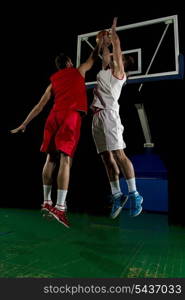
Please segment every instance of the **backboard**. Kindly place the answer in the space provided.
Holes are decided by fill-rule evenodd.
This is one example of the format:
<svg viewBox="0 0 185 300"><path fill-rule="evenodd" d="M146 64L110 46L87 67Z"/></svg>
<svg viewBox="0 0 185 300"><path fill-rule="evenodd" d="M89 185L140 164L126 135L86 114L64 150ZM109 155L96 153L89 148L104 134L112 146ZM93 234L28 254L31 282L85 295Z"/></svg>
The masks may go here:
<svg viewBox="0 0 185 300"><path fill-rule="evenodd" d="M183 58L179 51L178 15L172 15L174 16L165 17L146 21L117 27L116 30L120 38L121 45L124 55L128 55L133 56L135 63L132 70L130 71L127 83L143 83L147 81L154 81L170 79L179 79L183 78L184 67L183 66ZM98 32L103 30L101 27L99 31L83 34L78 36L77 49L77 57L76 66L78 67L88 56L96 44L95 38ZM91 70L87 76L86 85L90 87L96 83L96 75L101 67L101 56L92 71Z"/></svg>

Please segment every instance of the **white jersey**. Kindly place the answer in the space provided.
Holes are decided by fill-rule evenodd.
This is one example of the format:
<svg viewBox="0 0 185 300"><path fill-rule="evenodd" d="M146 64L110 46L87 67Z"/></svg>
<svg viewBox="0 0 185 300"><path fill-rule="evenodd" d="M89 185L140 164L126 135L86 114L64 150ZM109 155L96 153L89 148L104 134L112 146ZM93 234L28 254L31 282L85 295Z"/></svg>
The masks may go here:
<svg viewBox="0 0 185 300"><path fill-rule="evenodd" d="M116 78L112 73L112 69L107 69L109 70L101 70L97 75L97 85L94 89L94 98L91 107L94 111L95 108L105 109L109 109L117 111L119 111L119 107L118 100L120 96L123 84L126 82L126 75L121 79Z"/></svg>

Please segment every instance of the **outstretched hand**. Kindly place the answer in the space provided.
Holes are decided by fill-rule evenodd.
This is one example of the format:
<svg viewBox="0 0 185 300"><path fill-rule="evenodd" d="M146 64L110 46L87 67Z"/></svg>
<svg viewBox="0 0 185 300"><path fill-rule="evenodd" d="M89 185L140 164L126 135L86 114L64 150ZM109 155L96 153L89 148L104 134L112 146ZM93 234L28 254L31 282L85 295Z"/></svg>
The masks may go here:
<svg viewBox="0 0 185 300"><path fill-rule="evenodd" d="M24 131L25 133L26 127L25 125L20 125L20 126L10 131L12 134L18 133L20 130L23 134Z"/></svg>
<svg viewBox="0 0 185 300"><path fill-rule="evenodd" d="M114 17L112 25L112 29L115 29L117 25L117 23L118 17Z"/></svg>
<svg viewBox="0 0 185 300"><path fill-rule="evenodd" d="M114 17L111 29L109 30L109 34L111 42L114 43L118 41L118 36L116 32L116 29L118 17Z"/></svg>

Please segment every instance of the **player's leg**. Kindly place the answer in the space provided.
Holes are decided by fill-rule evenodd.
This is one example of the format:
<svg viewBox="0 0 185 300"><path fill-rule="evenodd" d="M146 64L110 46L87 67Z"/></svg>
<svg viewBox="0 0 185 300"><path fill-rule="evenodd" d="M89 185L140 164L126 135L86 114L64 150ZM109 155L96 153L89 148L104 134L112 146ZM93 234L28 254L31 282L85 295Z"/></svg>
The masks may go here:
<svg viewBox="0 0 185 300"><path fill-rule="evenodd" d="M44 202L42 206L42 211L48 211L51 209L52 205L51 193L52 189L52 180L53 172L55 168L56 164L56 154L54 153L49 153L48 155L47 153L46 161L43 168L42 174L43 186Z"/></svg>
<svg viewBox="0 0 185 300"><path fill-rule="evenodd" d="M114 158L116 162L120 168L122 173L127 181L128 187L129 192L133 192L136 191L135 177L135 173L132 162L130 160L126 155L123 149L118 149L120 150L116 150L112 151L113 155Z"/></svg>
<svg viewBox="0 0 185 300"><path fill-rule="evenodd" d="M60 163L57 178L57 201L55 206L51 212L51 215L55 218L66 227L69 227L69 224L66 213L67 209L66 200L68 190L70 174L70 170L72 162L72 158L68 156L68 155L61 152L60 155Z"/></svg>
<svg viewBox="0 0 185 300"><path fill-rule="evenodd" d="M110 184L111 188L112 195L111 198L112 206L111 215L110 213L111 218L115 218L118 216L127 200L127 196L123 195L120 188L119 177L119 168L117 164L111 151L106 151L102 153L101 154L101 155L104 165L106 169Z"/></svg>
<svg viewBox="0 0 185 300"><path fill-rule="evenodd" d="M136 185L135 174L132 162L129 159L126 155L123 149L118 149L120 150L116 150L112 151L113 153L114 158L120 169L126 180L128 188L130 204L131 204L131 216L136 216L140 214L142 210L142 206L141 205L143 201L143 199L139 194L137 190Z"/></svg>
<svg viewBox="0 0 185 300"><path fill-rule="evenodd" d="M82 117L78 112L74 111L62 111L57 115L57 120L58 124L63 124L59 128L55 137L55 141L56 147L60 152L60 161L58 173L57 178L57 200L56 205L54 209L51 213L58 221L67 227L69 227L69 225L66 214L67 208L66 203L66 199L68 191L69 182L70 176L70 170L72 163L72 158L76 150L80 135L81 121Z"/></svg>
<svg viewBox="0 0 185 300"><path fill-rule="evenodd" d="M119 168L117 164L111 151L106 151L102 153L101 152L101 157L105 167L108 177L111 189L112 195L118 194L122 193L121 192L119 181Z"/></svg>
<svg viewBox="0 0 185 300"><path fill-rule="evenodd" d="M57 201L56 206L58 209L65 210L66 208L66 198L68 190L70 175L70 170L72 163L72 158L69 156L63 153L60 153L60 162L57 179Z"/></svg>

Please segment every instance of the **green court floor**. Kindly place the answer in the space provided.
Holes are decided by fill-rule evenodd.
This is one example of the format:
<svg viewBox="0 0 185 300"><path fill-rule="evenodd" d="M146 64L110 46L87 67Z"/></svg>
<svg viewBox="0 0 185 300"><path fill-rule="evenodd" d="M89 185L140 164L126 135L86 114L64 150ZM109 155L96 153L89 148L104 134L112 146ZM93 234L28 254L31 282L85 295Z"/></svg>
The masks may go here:
<svg viewBox="0 0 185 300"><path fill-rule="evenodd" d="M168 226L167 221L167 216L158 214L145 213L135 218L130 218L125 210L122 212L121 216L114 220L105 217L83 214L69 213L69 219L72 227L69 229L56 221L48 221L42 217L39 210L11 209L0 209L0 278L64 278L68 277L81 278L185 278L185 229L180 227Z"/></svg>

